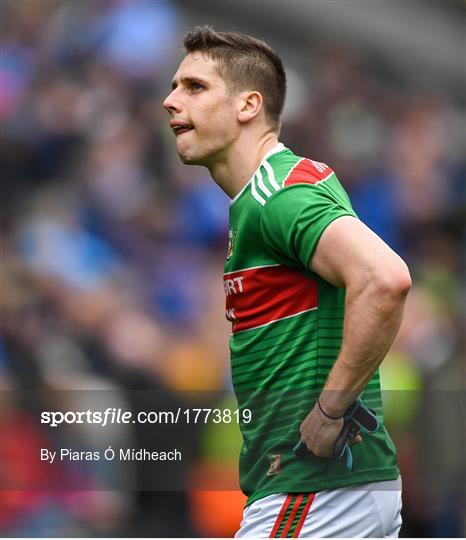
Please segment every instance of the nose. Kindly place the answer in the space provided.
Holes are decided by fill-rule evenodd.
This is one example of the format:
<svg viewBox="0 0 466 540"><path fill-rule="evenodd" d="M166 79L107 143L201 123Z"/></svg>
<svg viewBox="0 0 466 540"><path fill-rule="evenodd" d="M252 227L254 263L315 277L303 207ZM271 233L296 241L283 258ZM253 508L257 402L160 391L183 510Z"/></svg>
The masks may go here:
<svg viewBox="0 0 466 540"><path fill-rule="evenodd" d="M163 107L169 112L180 112L180 104L176 97L177 96L176 91L176 87L165 99L163 103Z"/></svg>

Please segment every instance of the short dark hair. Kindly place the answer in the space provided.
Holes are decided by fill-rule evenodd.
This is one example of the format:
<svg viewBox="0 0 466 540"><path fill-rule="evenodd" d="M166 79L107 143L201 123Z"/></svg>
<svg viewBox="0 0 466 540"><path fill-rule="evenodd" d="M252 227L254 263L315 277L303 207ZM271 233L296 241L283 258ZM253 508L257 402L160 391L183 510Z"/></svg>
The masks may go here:
<svg viewBox="0 0 466 540"><path fill-rule="evenodd" d="M197 26L184 37L183 45L187 54L196 51L207 52L210 58L216 61L221 76L234 91L239 91L247 89L259 91L263 95L265 113L271 123L278 129L280 125L280 118L284 104L286 92L286 77L282 61L269 45L262 41L248 35L234 32L217 32L210 26Z"/></svg>

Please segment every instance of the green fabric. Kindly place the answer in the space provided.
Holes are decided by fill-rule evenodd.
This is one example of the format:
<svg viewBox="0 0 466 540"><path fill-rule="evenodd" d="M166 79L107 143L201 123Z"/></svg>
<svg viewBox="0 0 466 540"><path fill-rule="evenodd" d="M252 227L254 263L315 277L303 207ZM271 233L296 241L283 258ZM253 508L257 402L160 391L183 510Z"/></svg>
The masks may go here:
<svg viewBox="0 0 466 540"><path fill-rule="evenodd" d="M348 215L356 217L347 197L334 174L330 179L315 185L307 184L300 184L292 185L273 194L265 206L261 214L261 233L269 250L281 258L286 258L307 268L322 233L331 222L340 217Z"/></svg>

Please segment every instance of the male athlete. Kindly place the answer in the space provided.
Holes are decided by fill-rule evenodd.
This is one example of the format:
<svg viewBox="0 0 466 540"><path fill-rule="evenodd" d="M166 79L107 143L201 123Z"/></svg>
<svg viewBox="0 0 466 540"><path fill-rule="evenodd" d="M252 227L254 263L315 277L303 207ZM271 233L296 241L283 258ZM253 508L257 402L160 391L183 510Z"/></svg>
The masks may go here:
<svg viewBox="0 0 466 540"><path fill-rule="evenodd" d="M404 302L411 283L407 266L382 240L357 219L346 194L329 165L297 156L277 140L287 84L281 60L265 43L246 35L198 27L184 37L185 57L174 76L172 90L164 102L176 140L177 151L185 164L204 165L230 199L230 236L224 277L227 317L233 325L230 344L233 382L240 410L251 409L252 421L240 425L244 439L240 457L240 483L248 499L237 537L397 537L400 526L401 489L394 445L383 425L378 369L400 326ZM377 412L376 428L369 434L355 428L348 437L342 435L349 421L348 412L355 403L361 403ZM338 439L345 444L345 453L334 453ZM295 445L301 440L301 452Z"/></svg>

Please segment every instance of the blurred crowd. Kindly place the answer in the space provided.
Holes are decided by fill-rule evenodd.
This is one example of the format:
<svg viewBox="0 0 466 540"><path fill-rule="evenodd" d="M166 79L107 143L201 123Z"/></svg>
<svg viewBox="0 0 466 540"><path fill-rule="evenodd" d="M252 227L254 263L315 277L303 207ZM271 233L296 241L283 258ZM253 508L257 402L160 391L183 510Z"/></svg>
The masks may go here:
<svg viewBox="0 0 466 540"><path fill-rule="evenodd" d="M71 390L105 390L128 409L140 407L141 396L159 395L176 404L192 390L219 390L212 404L234 406L229 391L228 323L223 317L222 271L228 234L228 199L201 168L183 166L178 159L162 102L181 54L179 46L187 21L182 5L167 2L112 0L95 2L24 0L2 2L2 93L0 106L2 171L0 361L2 389L2 474L14 488L2 492L0 514L1 533L10 536L232 536L245 499L236 491L202 491L195 482L184 491L145 489L143 479L152 473L147 464L124 474L129 489L116 489L111 478L121 472L77 465L60 473L75 478L81 489L66 491L37 458L38 449L60 444L36 420L45 405L84 411L90 404L85 395ZM414 281L402 329L382 368L387 423L398 446L405 491L403 536L463 536L465 532L464 396L465 382L465 263L466 169L463 135L466 110L447 95L431 95L428 90L412 89L377 61L344 47L323 48L312 52L313 69L302 69L299 81L290 77L290 94L296 100L285 114L281 140L295 152L330 164L348 191L357 214L408 262ZM181 464L177 475L235 475L240 439L236 430L201 426L190 435L197 470ZM148 434L133 426L114 438L141 442ZM53 390L70 390L58 404Z"/></svg>

